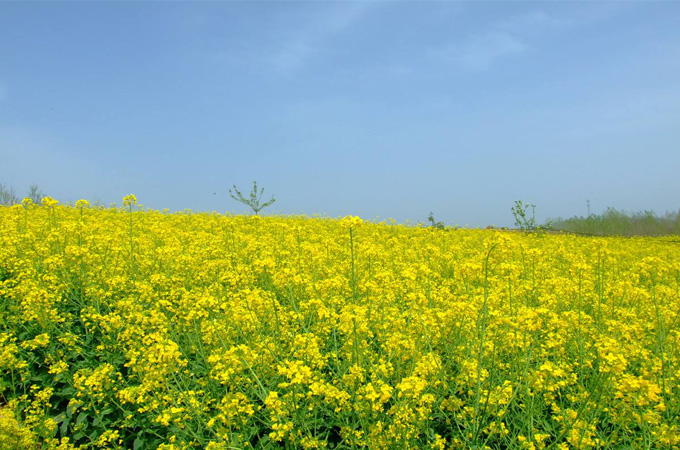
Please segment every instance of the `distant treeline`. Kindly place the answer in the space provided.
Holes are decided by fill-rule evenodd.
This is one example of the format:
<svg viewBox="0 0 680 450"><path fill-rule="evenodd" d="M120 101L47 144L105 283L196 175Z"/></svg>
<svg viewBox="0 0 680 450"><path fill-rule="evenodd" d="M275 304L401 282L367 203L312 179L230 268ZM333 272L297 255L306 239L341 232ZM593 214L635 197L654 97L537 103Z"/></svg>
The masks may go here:
<svg viewBox="0 0 680 450"><path fill-rule="evenodd" d="M609 207L603 214L594 214L587 217L579 216L565 219L560 218L550 221L550 229L582 234L604 236L610 235L629 236L647 236L680 235L680 210L676 212L669 212L660 217L652 211L630 212Z"/></svg>
<svg viewBox="0 0 680 450"><path fill-rule="evenodd" d="M0 183L0 205L11 206L15 204L21 203L22 199L13 188L2 183ZM32 184L29 189L24 198L30 198L34 203L39 204L41 200L45 195L36 184Z"/></svg>

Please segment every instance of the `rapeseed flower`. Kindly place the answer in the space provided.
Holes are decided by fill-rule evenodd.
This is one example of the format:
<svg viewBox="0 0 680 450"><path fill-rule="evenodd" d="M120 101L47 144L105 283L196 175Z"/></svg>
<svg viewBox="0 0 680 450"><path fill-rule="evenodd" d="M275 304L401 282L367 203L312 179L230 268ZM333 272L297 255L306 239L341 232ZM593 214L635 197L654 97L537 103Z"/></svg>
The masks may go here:
<svg viewBox="0 0 680 450"><path fill-rule="evenodd" d="M42 208L26 202L19 208L0 207L0 400L0 439L11 436L23 445L63 450L101 448L203 449L276 447L301 448L487 448L494 449L679 448L680 349L679 296L680 255L675 244L666 238L608 239L463 229L443 234L426 228L371 222L350 216L338 220L301 217L244 217L212 213L141 211L134 195L124 197L125 214L118 208L92 208L82 199L72 207L45 197Z"/></svg>

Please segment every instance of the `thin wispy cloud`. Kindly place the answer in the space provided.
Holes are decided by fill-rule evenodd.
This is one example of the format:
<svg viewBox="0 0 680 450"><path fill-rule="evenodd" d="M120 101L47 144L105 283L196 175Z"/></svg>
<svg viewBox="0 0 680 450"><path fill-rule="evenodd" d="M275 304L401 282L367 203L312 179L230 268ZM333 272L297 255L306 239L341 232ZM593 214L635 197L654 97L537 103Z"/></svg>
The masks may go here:
<svg viewBox="0 0 680 450"><path fill-rule="evenodd" d="M524 53L529 48L527 44L517 37L505 32L498 31L474 35L462 42L449 44L449 45L431 52L431 56L442 61L466 70L484 70L489 68L498 61L507 57Z"/></svg>
<svg viewBox="0 0 680 450"><path fill-rule="evenodd" d="M288 73L292 72L302 67L306 60L314 54L316 47L308 37L303 39L299 39L286 43L284 47L266 56L265 62L274 67L278 72Z"/></svg>
<svg viewBox="0 0 680 450"><path fill-rule="evenodd" d="M497 29L510 33L521 33L530 35L532 34L554 30L566 27L573 26L573 20L567 17L550 14L542 10L536 10L511 16L497 24Z"/></svg>
<svg viewBox="0 0 680 450"><path fill-rule="evenodd" d="M311 17L309 23L297 30L265 56L265 61L269 63L277 70L284 73L290 73L302 68L312 57L320 51L329 39L345 31L364 17L372 6L369 2L359 2L357 3L344 3L330 11L324 10Z"/></svg>
<svg viewBox="0 0 680 450"><path fill-rule="evenodd" d="M541 45L541 39L545 36L606 19L622 10L616 5L612 7L606 4L603 8L595 4L592 8L588 8L569 14L548 13L542 9L522 12L488 24L480 30L439 47L431 48L427 53L432 61L452 66L460 69L474 71L486 70L511 58L520 56Z"/></svg>
<svg viewBox="0 0 680 450"><path fill-rule="evenodd" d="M537 10L513 15L500 21L489 23L477 30L436 47L430 48L426 53L432 63L440 65L464 70L475 71L487 70L496 64L525 53L531 48L530 41L530 36L551 26L554 19L543 11Z"/></svg>
<svg viewBox="0 0 680 450"><path fill-rule="evenodd" d="M290 75L302 69L317 56L326 54L332 40L359 23L375 5L369 2L328 3L311 9L299 8L285 8L269 15L265 22L266 32L255 40L243 40L238 34L221 40L211 39L203 42L203 47L200 53L204 59L229 67L238 67L276 73L280 75ZM221 26L221 18L202 13L187 19L180 17L179 21L188 36L203 36L206 28L216 29Z"/></svg>

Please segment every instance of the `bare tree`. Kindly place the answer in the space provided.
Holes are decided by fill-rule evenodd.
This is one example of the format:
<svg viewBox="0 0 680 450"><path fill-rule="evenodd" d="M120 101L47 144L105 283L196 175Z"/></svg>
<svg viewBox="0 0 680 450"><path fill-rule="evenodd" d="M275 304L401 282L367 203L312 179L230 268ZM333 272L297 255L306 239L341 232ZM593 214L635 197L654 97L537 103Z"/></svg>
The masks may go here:
<svg viewBox="0 0 680 450"><path fill-rule="evenodd" d="M28 192L27 197L32 200L32 202L36 204L40 204L41 199L46 195L39 189L38 185L34 183L29 187L29 191Z"/></svg>
<svg viewBox="0 0 680 450"><path fill-rule="evenodd" d="M8 206L11 206L20 202L20 200L16 194L13 188L7 186L3 183L0 183L0 204Z"/></svg>

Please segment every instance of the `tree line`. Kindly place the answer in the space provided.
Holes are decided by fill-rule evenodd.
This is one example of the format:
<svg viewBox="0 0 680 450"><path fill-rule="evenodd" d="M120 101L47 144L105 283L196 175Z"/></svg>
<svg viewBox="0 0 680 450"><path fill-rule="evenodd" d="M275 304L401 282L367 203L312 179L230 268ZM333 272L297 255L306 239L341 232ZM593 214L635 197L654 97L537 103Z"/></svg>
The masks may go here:
<svg viewBox="0 0 680 450"><path fill-rule="evenodd" d="M13 187L8 186L4 183L0 183L0 205L9 206L20 203L22 200L16 192ZM32 184L24 198L28 198L38 205L45 195L40 189L37 184Z"/></svg>

